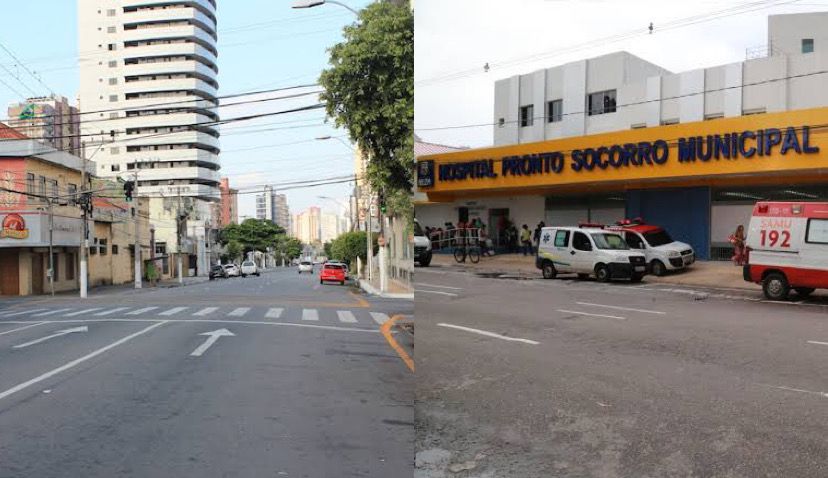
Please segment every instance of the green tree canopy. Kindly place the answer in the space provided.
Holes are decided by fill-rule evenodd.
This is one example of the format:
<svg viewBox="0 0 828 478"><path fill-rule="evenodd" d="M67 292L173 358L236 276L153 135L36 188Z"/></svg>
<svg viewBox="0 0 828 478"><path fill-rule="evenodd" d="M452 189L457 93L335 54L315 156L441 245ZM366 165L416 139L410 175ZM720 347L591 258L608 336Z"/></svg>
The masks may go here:
<svg viewBox="0 0 828 478"><path fill-rule="evenodd" d="M320 83L325 89L321 96L326 103L327 115L335 120L336 125L346 127L350 137L369 158L367 176L373 190L384 193L392 213L409 215L411 211L411 195L414 160L413 151L414 87L413 81L414 23L408 0L393 3L376 1L360 11L358 23L346 27L343 32L345 40L330 49L330 68L322 72Z"/></svg>
<svg viewBox="0 0 828 478"><path fill-rule="evenodd" d="M367 259L367 254L366 233L363 231L355 231L342 234L331 242L331 253L329 258L345 262L354 265L357 257L360 257L364 264ZM376 235L373 236L373 244L374 254L377 250Z"/></svg>
<svg viewBox="0 0 828 478"><path fill-rule="evenodd" d="M275 248L278 236L284 235L285 232L283 228L269 220L251 219L244 220L241 224L232 224L227 226L221 231L220 238L220 242L225 246L234 241L240 244L244 253L255 250L262 251L266 251L268 247Z"/></svg>

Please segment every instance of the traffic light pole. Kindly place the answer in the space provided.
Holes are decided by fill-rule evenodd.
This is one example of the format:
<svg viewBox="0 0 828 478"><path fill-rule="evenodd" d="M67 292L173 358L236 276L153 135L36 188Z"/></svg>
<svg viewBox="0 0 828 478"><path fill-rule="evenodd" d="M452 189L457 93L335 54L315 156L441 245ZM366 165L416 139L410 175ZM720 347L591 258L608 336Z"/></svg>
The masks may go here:
<svg viewBox="0 0 828 478"><path fill-rule="evenodd" d="M142 272L141 268L142 262L141 258L140 235L140 224L137 206L138 204L136 199L136 206L132 206L132 213L134 221L134 229L135 233L134 244L134 289L142 289ZM137 189L137 185L138 169L136 164L134 176L134 189Z"/></svg>

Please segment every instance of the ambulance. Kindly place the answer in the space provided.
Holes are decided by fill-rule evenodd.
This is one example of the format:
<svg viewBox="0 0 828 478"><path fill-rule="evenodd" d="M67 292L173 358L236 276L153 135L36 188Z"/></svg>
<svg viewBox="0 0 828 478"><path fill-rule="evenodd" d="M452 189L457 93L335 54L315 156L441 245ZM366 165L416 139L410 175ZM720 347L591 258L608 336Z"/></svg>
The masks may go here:
<svg viewBox="0 0 828 478"><path fill-rule="evenodd" d="M785 300L792 288L799 296L806 297L815 290L828 288L828 203L806 202L759 202L754 207L747 234L748 261L743 270L744 280L762 285L764 294L769 300Z"/></svg>
<svg viewBox="0 0 828 478"><path fill-rule="evenodd" d="M618 222L612 226L607 226L606 229L621 233L631 248L641 251L645 255L651 274L658 276L662 276L669 271L685 269L695 262L695 254L693 248L689 244L674 240L667 231L656 225L647 224L640 218L628 219Z"/></svg>

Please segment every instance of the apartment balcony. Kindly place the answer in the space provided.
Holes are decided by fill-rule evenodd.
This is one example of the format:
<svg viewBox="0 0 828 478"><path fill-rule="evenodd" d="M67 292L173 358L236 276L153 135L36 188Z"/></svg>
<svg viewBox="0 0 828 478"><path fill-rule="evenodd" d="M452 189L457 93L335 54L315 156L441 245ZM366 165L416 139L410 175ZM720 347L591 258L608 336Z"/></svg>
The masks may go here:
<svg viewBox="0 0 828 478"><path fill-rule="evenodd" d="M172 21L185 20L194 20L204 25L215 32L216 30L216 22L212 19L197 9L186 7L184 8L174 8L128 12L123 13L120 17L123 24ZM151 30L154 28L138 28L138 30Z"/></svg>
<svg viewBox="0 0 828 478"><path fill-rule="evenodd" d="M133 46L127 47L119 44L119 48L123 48L121 54L124 59L133 59L148 58L162 56L194 55L202 58L213 65L217 64L217 55L200 44L192 42L189 43L172 43L149 45ZM187 27L191 31L184 31L179 35L167 35L171 37L194 37L193 31L191 27ZM151 63L129 64L124 66L142 66L163 65L167 62L155 62ZM136 39L136 41L145 40L148 38L142 37ZM154 72L150 67L148 73ZM215 70L212 75L216 75Z"/></svg>
<svg viewBox="0 0 828 478"><path fill-rule="evenodd" d="M196 197L207 201L218 202L220 199L220 192L217 186L198 184L179 184L175 185L140 186L136 189L139 196L168 197L173 198L178 196L187 197Z"/></svg>
<svg viewBox="0 0 828 478"><path fill-rule="evenodd" d="M220 180L220 172L202 167L177 167L142 168L138 170L138 181L142 183L147 181L192 180L197 180L201 182L209 182L218 184Z"/></svg>
<svg viewBox="0 0 828 478"><path fill-rule="evenodd" d="M194 131L183 131L172 133L151 133L136 135L123 135L121 143L126 147L168 144L197 144L219 149L220 145L219 139L205 133ZM161 152L159 151L150 151L153 152Z"/></svg>
<svg viewBox="0 0 828 478"><path fill-rule="evenodd" d="M167 150L126 152L122 154L123 160L126 164L134 163L153 162L169 162L192 161L207 163L220 167L219 156L206 150L196 149L176 149L174 150Z"/></svg>
<svg viewBox="0 0 828 478"><path fill-rule="evenodd" d="M125 76L132 76L154 74L159 75L186 72L196 73L208 77L215 79L218 75L216 71L201 62L185 60L184 61L162 62L124 65L120 71ZM134 47L137 48L145 48L143 47Z"/></svg>
<svg viewBox="0 0 828 478"><path fill-rule="evenodd" d="M214 97L218 97L218 89L212 85L198 78L178 78L174 79L164 79L137 81L126 83L120 86L119 90L124 94L161 92L183 90L194 90L208 95Z"/></svg>

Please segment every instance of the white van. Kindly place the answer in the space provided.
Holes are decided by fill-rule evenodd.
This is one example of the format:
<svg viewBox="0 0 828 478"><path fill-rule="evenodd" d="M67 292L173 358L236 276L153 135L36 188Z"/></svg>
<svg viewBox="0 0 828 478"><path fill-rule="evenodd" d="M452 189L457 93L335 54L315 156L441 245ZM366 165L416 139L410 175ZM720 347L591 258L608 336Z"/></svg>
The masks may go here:
<svg viewBox="0 0 828 478"><path fill-rule="evenodd" d="M818 288L828 288L828 203L786 202L759 202L754 207L747 234L748 261L743 268L743 276L746 281L762 284L764 294L769 300L782 300L787 298L791 289L795 290L799 296L807 296Z"/></svg>
<svg viewBox="0 0 828 478"><path fill-rule="evenodd" d="M583 226L581 227L544 227L541 232L536 262L536 266L541 269L544 278L551 279L560 273L577 273L579 278L587 278L592 275L602 282L620 278L629 279L633 282L639 282L647 272L645 255L636 250L632 250L619 233L594 226Z"/></svg>
<svg viewBox="0 0 828 478"><path fill-rule="evenodd" d="M431 239L425 235L424 231L418 221L415 218L414 223L414 262L418 264L422 267L428 267L432 259L432 250Z"/></svg>
<svg viewBox="0 0 828 478"><path fill-rule="evenodd" d="M658 276L664 275L667 271L684 269L695 262L695 254L693 248L689 244L674 240L667 231L658 226L646 224L639 219L637 219L605 228L621 233L631 248L640 251L644 254L652 274Z"/></svg>

